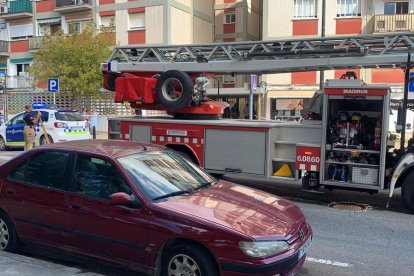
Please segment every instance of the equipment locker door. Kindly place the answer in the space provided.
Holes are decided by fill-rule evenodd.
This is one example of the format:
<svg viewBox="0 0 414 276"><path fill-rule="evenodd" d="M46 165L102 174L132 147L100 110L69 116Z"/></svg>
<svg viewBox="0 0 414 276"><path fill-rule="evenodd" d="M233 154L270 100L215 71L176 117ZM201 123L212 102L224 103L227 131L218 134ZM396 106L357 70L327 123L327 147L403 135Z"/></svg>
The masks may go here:
<svg viewBox="0 0 414 276"><path fill-rule="evenodd" d="M266 132L234 130L228 130L206 129L205 138L205 164L205 169L218 171L261 175L265 175L266 157Z"/></svg>

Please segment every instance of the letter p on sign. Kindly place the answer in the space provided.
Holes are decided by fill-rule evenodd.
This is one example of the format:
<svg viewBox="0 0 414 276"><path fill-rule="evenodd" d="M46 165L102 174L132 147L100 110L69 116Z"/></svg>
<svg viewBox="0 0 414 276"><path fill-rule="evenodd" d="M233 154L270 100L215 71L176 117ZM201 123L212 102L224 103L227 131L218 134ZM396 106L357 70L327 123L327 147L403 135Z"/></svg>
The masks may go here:
<svg viewBox="0 0 414 276"><path fill-rule="evenodd" d="M59 90L59 79L57 78L49 78L48 81L48 91L53 92L58 92Z"/></svg>

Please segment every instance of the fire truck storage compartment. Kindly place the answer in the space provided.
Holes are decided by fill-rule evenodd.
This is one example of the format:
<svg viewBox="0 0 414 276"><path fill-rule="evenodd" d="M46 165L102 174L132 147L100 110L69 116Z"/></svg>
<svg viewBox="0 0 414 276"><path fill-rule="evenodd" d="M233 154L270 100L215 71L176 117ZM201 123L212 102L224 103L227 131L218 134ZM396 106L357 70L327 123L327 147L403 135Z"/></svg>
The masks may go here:
<svg viewBox="0 0 414 276"><path fill-rule="evenodd" d="M299 171L295 169L297 160L296 151L297 144L312 144L320 147L322 136L321 132L322 122L315 120L305 120L301 122L289 122L276 124L273 128L270 129L270 139L273 146L270 152L271 156L271 167L270 178L293 180L297 180L299 177ZM278 176L278 171L284 166L288 166L288 169L284 169L285 175L287 170L291 172L291 175Z"/></svg>
<svg viewBox="0 0 414 276"><path fill-rule="evenodd" d="M323 184L341 186L358 187L370 189L377 189L383 181L383 172L385 167L386 135L388 127L388 111L389 91L384 88L384 92L379 93L363 92L367 95L339 95L340 93L329 94L327 91L324 96L324 105L323 124L326 128L323 132L323 138L322 142L326 145L322 147L321 158L321 180ZM372 91L368 89L363 91Z"/></svg>
<svg viewBox="0 0 414 276"><path fill-rule="evenodd" d="M251 174L265 176L266 156L266 144L267 146L266 132L262 131L228 130L218 129L206 129L205 132L204 164L205 169L212 170L217 172Z"/></svg>
<svg viewBox="0 0 414 276"><path fill-rule="evenodd" d="M132 141L137 141L145 143L151 143L151 128L150 126L140 125L130 125L130 129L129 134L130 132L130 138L128 138Z"/></svg>

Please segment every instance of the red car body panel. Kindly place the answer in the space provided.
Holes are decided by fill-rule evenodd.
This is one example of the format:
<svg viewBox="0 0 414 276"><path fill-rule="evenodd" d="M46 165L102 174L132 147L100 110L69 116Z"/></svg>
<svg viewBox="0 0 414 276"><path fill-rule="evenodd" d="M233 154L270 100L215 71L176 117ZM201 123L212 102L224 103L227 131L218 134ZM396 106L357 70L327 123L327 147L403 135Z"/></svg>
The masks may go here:
<svg viewBox="0 0 414 276"><path fill-rule="evenodd" d="M220 181L212 186L188 195L173 197L158 201L152 202L147 199L116 160L116 158L146 151L165 149L160 146L123 141L87 140L42 146L20 155L0 167L0 208L8 214L14 223L19 236L22 240L40 243L114 262L145 271L154 271L159 253L165 244L176 239L192 241L204 247L212 254L222 275L273 275L277 273L284 275L294 275L302 266L305 256L299 259L298 251L312 235L312 231L299 208L292 202L264 192L224 181ZM129 185L140 203L139 208L131 208L124 206L114 206L103 200L92 199L69 191L65 192L13 181L6 178L15 168L30 156L43 151L57 151L88 154L107 160L114 166ZM239 241L265 241L286 240L290 246L288 250L277 255L264 258L252 258L243 253L239 246Z"/></svg>

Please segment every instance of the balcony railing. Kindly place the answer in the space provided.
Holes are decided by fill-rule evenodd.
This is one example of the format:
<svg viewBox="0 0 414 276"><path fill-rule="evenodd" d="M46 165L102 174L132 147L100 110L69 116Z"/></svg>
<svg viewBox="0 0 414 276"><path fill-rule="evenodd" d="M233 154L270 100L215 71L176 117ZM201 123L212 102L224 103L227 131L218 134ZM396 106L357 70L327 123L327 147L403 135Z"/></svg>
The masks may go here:
<svg viewBox="0 0 414 276"><path fill-rule="evenodd" d="M42 45L42 41L43 37L39 36L41 37L35 37L29 38L29 49L31 50L35 50L39 49Z"/></svg>
<svg viewBox="0 0 414 276"><path fill-rule="evenodd" d="M414 31L414 14L402 14L388 15L382 14L380 15L374 15L370 22L371 28L372 33L392 32L401 31Z"/></svg>
<svg viewBox="0 0 414 276"><path fill-rule="evenodd" d="M7 82L7 88L10 89L14 89L33 88L34 86L34 82L33 77L29 76L9 76L6 78Z"/></svg>
<svg viewBox="0 0 414 276"><path fill-rule="evenodd" d="M89 5L91 5L92 0L56 0L56 6L57 8L69 6Z"/></svg>
<svg viewBox="0 0 414 276"><path fill-rule="evenodd" d="M18 0L14 1L9 1L8 4L9 8L8 13L32 13L32 1L26 0Z"/></svg>
<svg viewBox="0 0 414 276"><path fill-rule="evenodd" d="M0 53L9 52L9 42L7 41L0 41Z"/></svg>

